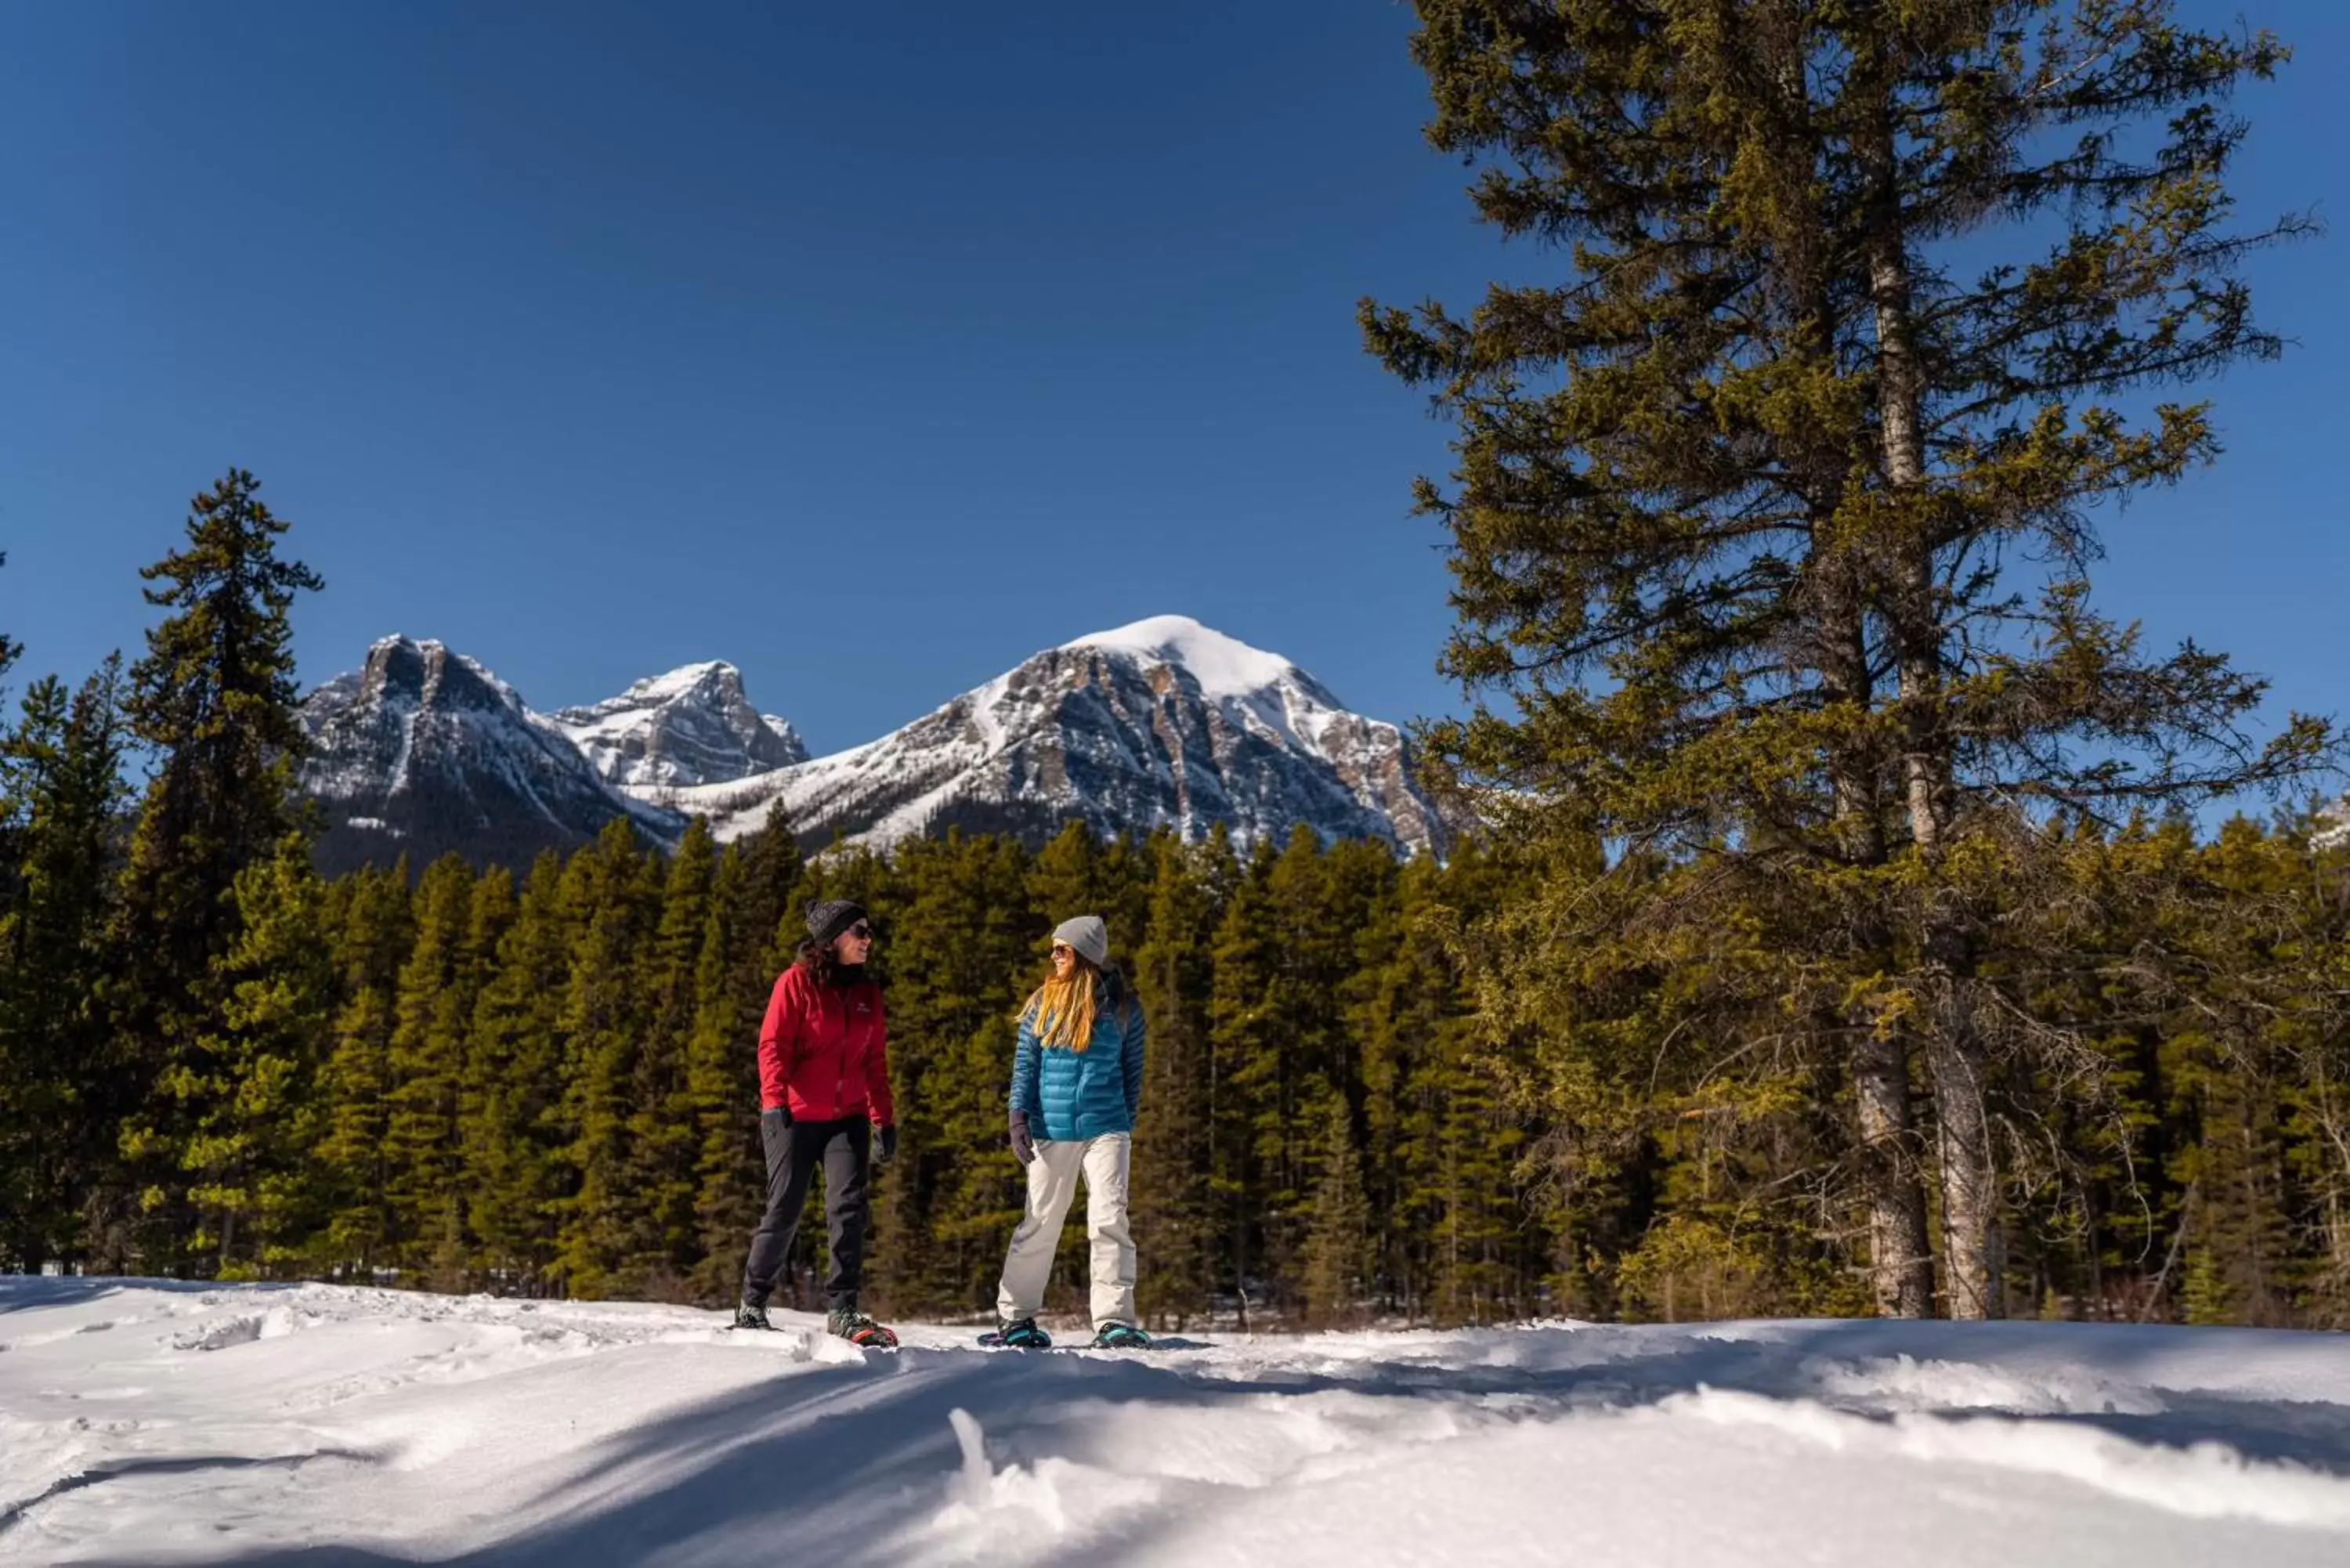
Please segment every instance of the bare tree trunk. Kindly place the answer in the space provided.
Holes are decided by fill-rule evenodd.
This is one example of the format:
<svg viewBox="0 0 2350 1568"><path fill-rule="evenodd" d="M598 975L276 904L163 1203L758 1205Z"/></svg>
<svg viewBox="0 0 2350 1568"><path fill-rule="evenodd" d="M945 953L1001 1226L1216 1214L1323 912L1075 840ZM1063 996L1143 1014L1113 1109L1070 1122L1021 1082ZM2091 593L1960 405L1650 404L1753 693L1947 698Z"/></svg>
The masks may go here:
<svg viewBox="0 0 2350 1568"><path fill-rule="evenodd" d="M1968 1009L1962 982L1945 964L1934 963L1929 982L1935 992L1929 1049L1937 1123L1941 1189L1947 1314L1953 1319L1981 1319L2004 1316L1997 1224L1997 1193L1984 1095L1984 1058Z"/></svg>
<svg viewBox="0 0 2350 1568"><path fill-rule="evenodd" d="M1899 1035L1869 1031L1854 1054L1852 1069L1861 1141L1862 1182L1868 1210L1871 1282L1877 1313L1881 1316L1914 1318L1930 1315L1932 1308L1932 1271L1923 1197L1910 1147L1909 1070L1906 1043Z"/></svg>
<svg viewBox="0 0 2350 1568"><path fill-rule="evenodd" d="M1895 646L1903 742L1901 767L1907 815L1915 852L1932 867L1942 860L1952 762L1942 720L1943 631L1935 583L1935 537L1922 512L1899 504L1925 486L1924 374L1918 354L1893 120L1893 62L1879 56L1881 110L1860 151L1876 190L1866 246L1868 290L1877 345L1877 387L1885 480L1895 502L1891 536L1883 542L1887 613ZM1926 891L1920 990L1939 1135L1948 1310L1952 1317L1979 1318L1996 1314L1996 1192L1983 1093L1985 1059L1967 994L1972 962L1965 914L1956 895L1933 877Z"/></svg>

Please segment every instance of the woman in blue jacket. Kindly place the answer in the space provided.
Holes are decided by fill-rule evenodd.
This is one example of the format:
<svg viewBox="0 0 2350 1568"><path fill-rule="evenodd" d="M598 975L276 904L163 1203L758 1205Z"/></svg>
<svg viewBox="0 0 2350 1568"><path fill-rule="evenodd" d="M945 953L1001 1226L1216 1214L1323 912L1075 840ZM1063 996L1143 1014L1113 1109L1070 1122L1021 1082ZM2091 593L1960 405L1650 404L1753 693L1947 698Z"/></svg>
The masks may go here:
<svg viewBox="0 0 2350 1568"><path fill-rule="evenodd" d="M1027 1171L1026 1210L1011 1241L997 1301L998 1337L1007 1345L1040 1347L1051 1343L1035 1324L1063 1224L1081 1177L1086 1186L1091 1249L1091 1310L1097 1347L1140 1348L1151 1343L1136 1323L1136 1255L1127 1213L1131 1135L1140 1099L1145 1037L1143 1012L1119 973L1108 965L1108 933L1101 918L1087 914L1066 921L1054 931L1053 973L1023 1006L1009 1100L1010 1144Z"/></svg>

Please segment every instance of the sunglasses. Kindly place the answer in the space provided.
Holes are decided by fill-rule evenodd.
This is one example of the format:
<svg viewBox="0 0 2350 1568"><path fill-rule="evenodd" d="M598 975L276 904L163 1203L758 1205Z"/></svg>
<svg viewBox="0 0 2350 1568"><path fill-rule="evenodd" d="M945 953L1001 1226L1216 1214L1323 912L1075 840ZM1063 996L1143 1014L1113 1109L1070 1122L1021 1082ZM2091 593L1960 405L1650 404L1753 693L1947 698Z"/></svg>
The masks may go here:
<svg viewBox="0 0 2350 1568"><path fill-rule="evenodd" d="M843 932L844 936L865 941L870 941L873 938L874 932L869 923L860 920Z"/></svg>
<svg viewBox="0 0 2350 1568"><path fill-rule="evenodd" d="M1056 960L1064 954L1074 954L1074 949L1064 943L1054 943L1051 949L1051 956Z"/></svg>

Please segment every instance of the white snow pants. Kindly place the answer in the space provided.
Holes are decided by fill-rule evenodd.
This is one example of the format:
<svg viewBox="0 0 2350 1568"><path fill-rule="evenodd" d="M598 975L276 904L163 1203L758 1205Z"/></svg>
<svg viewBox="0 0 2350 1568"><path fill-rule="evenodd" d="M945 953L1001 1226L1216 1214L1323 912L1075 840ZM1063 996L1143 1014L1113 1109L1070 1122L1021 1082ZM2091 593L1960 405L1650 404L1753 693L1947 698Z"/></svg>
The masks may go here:
<svg viewBox="0 0 2350 1568"><path fill-rule="evenodd" d="M999 1319L1007 1323L1033 1317L1041 1310L1054 1255L1081 1175L1087 1190L1087 1220L1091 1241L1091 1315L1097 1330L1111 1322L1139 1327L1135 1303L1136 1253L1127 1214L1131 1136L1121 1132L1086 1139L1035 1141L1034 1160L1027 1166L1026 1211L1013 1235L996 1301Z"/></svg>

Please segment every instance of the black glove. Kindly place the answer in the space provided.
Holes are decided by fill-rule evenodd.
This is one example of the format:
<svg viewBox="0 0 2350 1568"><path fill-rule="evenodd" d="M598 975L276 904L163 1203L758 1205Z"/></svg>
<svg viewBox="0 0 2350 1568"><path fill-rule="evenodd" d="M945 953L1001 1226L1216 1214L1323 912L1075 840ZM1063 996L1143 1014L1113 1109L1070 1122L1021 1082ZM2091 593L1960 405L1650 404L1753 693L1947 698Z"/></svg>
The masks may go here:
<svg viewBox="0 0 2350 1568"><path fill-rule="evenodd" d="M1033 1162L1035 1157L1034 1144L1030 1135L1026 1113L1015 1110L1009 1114L1009 1136L1012 1149L1015 1157L1024 1167Z"/></svg>
<svg viewBox="0 0 2350 1568"><path fill-rule="evenodd" d="M874 1150L874 1158L877 1163L885 1164L893 1158L896 1152L898 1139L896 1126L884 1124L878 1128L878 1139Z"/></svg>

